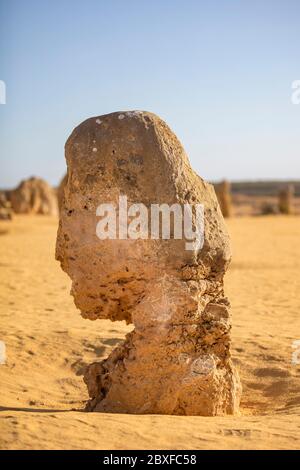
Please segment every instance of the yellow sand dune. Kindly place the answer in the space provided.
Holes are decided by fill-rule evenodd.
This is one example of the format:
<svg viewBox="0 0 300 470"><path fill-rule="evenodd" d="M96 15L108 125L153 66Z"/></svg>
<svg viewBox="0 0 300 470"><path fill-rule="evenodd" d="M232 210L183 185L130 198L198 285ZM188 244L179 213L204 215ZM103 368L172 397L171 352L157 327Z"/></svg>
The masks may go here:
<svg viewBox="0 0 300 470"><path fill-rule="evenodd" d="M133 449L137 448L196 449L300 448L300 365L291 364L293 350L292 343L300 338L300 217L271 217L232 219L228 223L233 243L234 258L226 280L227 293L232 303L233 325L233 358L239 368L244 390L240 416L207 418L197 417L119 415L81 412L88 393L82 379L82 370L86 364L105 357L131 328L122 323L105 321L90 322L81 318L69 294L70 282L54 259L57 219L44 217L18 216L12 223L0 222L0 339L6 343L7 363L0 366L0 449Z"/></svg>

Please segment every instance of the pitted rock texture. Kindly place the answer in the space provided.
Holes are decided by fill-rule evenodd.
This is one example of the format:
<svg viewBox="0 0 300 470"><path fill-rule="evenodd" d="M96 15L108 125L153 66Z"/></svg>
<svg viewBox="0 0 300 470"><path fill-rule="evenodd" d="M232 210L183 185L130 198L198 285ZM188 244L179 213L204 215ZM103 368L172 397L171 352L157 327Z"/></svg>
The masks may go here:
<svg viewBox="0 0 300 470"><path fill-rule="evenodd" d="M195 415L214 415L238 412L241 389L239 379L230 359L230 327L229 304L223 289L223 278L231 257L229 238L213 187L205 182L193 172L182 145L166 124L156 114L134 111L114 113L86 120L73 131L66 144L66 157L68 170L57 238L56 257L72 280L72 296L83 317L93 320L100 319L123 320L134 325L134 330L127 335L124 343L117 347L106 360L89 365L84 377L90 395L87 410L111 412ZM141 203L148 207L152 204L205 204L205 241L202 250L189 251L185 249L185 240L137 239L100 240L96 234L97 217L96 210L100 203L113 203L117 208L120 195L127 195L128 204Z"/></svg>
<svg viewBox="0 0 300 470"><path fill-rule="evenodd" d="M58 215L57 197L55 191L47 182L40 178L32 177L21 182L18 187L10 192L10 199L12 208L15 213L24 214Z"/></svg>

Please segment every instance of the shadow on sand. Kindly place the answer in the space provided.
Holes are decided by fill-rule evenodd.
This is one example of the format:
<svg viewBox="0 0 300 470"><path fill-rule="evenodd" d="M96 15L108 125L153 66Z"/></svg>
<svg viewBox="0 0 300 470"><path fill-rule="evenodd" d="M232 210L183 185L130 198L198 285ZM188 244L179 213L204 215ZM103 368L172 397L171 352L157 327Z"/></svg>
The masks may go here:
<svg viewBox="0 0 300 470"><path fill-rule="evenodd" d="M16 407L8 407L0 406L0 412L11 411L27 412L36 413L56 413L77 412L85 412L85 410L83 409L76 409L76 408L61 410L63 409L57 409L37 408Z"/></svg>

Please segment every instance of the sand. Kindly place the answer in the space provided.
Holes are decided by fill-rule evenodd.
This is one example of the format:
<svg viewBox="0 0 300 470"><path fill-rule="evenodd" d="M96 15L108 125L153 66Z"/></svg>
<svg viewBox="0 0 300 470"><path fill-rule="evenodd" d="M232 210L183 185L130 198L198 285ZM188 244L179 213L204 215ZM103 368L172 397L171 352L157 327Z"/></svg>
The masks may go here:
<svg viewBox="0 0 300 470"><path fill-rule="evenodd" d="M5 449L253 449L296 449L300 447L300 365L292 365L292 342L300 339L300 217L277 216L236 218L227 221L233 242L234 258L226 280L226 289L232 303L233 341L232 348L234 361L239 369L244 389L240 416L217 417L139 416L81 412L88 394L82 380L82 372L85 364L106 356L131 328L120 322L101 321L93 322L81 318L69 294L70 282L54 259L54 251L57 223L57 219L41 216L16 216L12 222L0 222L0 339L6 343L7 363L0 366L0 448Z"/></svg>

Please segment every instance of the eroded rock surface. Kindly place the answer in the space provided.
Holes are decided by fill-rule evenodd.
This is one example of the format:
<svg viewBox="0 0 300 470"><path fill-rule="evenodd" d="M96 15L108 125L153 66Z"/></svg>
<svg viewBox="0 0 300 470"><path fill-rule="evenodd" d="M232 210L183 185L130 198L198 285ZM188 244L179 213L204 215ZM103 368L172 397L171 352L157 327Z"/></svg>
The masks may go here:
<svg viewBox="0 0 300 470"><path fill-rule="evenodd" d="M111 412L204 415L230 414L238 411L241 390L239 380L230 358L230 326L229 303L223 292L223 278L231 257L229 238L213 188L194 173L183 148L177 138L161 119L151 113L134 111L114 113L86 120L73 131L66 144L66 156L68 171L57 239L56 257L72 280L72 296L83 317L93 320L102 319L123 320L134 325L134 329L105 361L93 363L88 367L84 378L90 395L87 410ZM99 239L96 234L97 218L96 210L100 203L110 203L118 207L119 195L127 195L128 204L143 203L147 208L152 204L203 204L205 208L205 242L201 250L186 250L185 240L121 239Z"/></svg>
<svg viewBox="0 0 300 470"><path fill-rule="evenodd" d="M58 213L57 198L55 191L47 182L40 178L32 177L21 182L17 188L10 192L10 199L12 208L15 213L24 214L32 214L55 215Z"/></svg>

